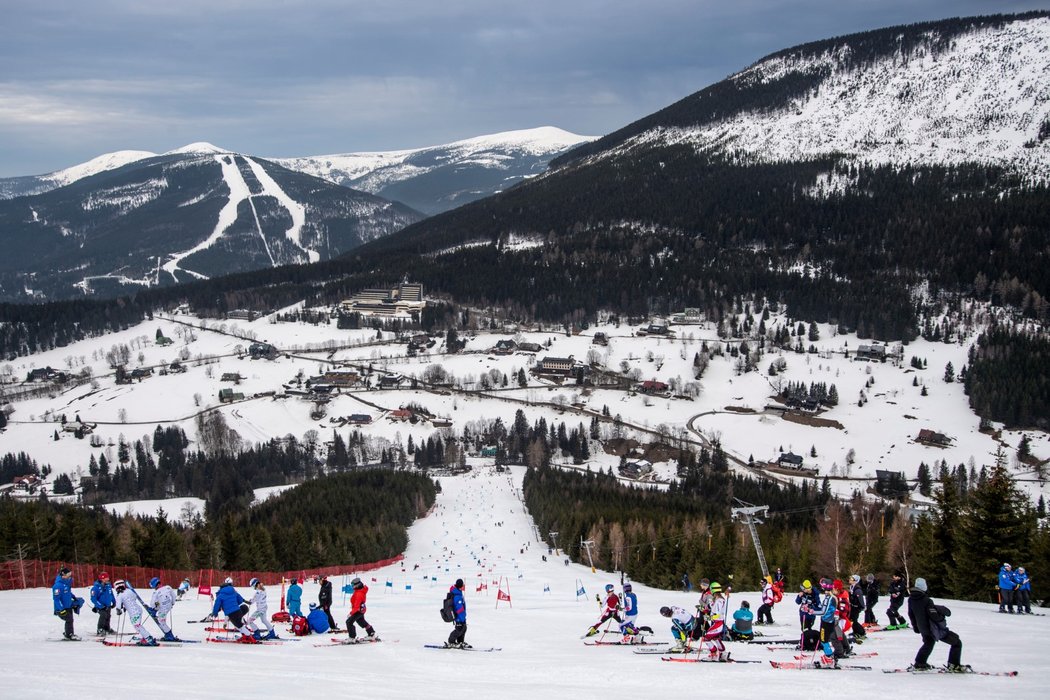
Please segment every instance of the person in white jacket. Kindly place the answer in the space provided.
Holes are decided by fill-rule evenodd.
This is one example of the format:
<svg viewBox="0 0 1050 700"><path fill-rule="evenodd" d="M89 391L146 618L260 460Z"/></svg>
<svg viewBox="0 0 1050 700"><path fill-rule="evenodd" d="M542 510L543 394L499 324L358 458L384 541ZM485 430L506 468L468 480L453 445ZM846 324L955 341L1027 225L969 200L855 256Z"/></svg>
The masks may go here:
<svg viewBox="0 0 1050 700"><path fill-rule="evenodd" d="M153 611L154 618L164 635L161 640L172 642L182 641L173 635L168 619L176 599L173 589L168 585L162 585L160 577L155 577L150 580L149 585L153 590L152 600L150 606Z"/></svg>
<svg viewBox="0 0 1050 700"><path fill-rule="evenodd" d="M253 635L260 640L278 639L274 629L268 618L268 604L265 586L258 578L252 578L248 584L254 589L254 595L251 601L254 610L248 620L248 627L252 629ZM258 629L255 624L256 620L262 621L263 630ZM265 629L266 635L261 634Z"/></svg>
<svg viewBox="0 0 1050 700"><path fill-rule="evenodd" d="M116 595L116 609L118 616L126 612L139 636L138 644L145 646L156 646L157 642L143 627L142 623L145 612L140 602L140 598L134 590L130 588L124 580L117 580L114 585L114 591Z"/></svg>

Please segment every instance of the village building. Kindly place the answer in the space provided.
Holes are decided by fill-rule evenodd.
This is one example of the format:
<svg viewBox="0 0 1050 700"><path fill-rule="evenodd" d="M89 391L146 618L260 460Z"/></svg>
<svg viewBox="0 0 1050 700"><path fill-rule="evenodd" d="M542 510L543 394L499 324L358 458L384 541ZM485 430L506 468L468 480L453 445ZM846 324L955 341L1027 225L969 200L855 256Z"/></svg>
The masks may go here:
<svg viewBox="0 0 1050 700"><path fill-rule="evenodd" d="M801 469L803 466L803 457L793 453L790 452L786 453L781 453L777 461L777 465L782 468L789 469Z"/></svg>
<svg viewBox="0 0 1050 700"><path fill-rule="evenodd" d="M573 356L567 358L563 358L547 356L540 360L533 369L534 373L539 374L563 376L570 374L573 370L575 363Z"/></svg>
<svg viewBox="0 0 1050 700"><path fill-rule="evenodd" d="M951 438L941 433L926 429L920 429L918 436L916 438L916 442L928 445L942 447L950 446L951 442Z"/></svg>

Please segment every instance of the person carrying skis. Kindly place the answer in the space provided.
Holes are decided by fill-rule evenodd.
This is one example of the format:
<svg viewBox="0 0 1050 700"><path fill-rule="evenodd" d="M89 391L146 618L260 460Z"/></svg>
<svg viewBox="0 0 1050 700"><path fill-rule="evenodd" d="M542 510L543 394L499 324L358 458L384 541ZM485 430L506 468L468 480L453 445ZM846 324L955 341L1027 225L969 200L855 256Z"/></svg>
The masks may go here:
<svg viewBox="0 0 1050 700"><path fill-rule="evenodd" d="M119 580L114 583L114 591L116 595L116 609L118 616L126 612L139 637L137 644L141 646L157 646L158 644L154 637L147 632L143 625L144 610L139 595L123 580Z"/></svg>
<svg viewBox="0 0 1050 700"><path fill-rule="evenodd" d="M309 603L309 613L306 618L310 631L317 634L328 632L330 628L328 624L328 615L315 603Z"/></svg>
<svg viewBox="0 0 1050 700"><path fill-rule="evenodd" d="M762 603L758 610L758 619L757 624L761 625L768 624L773 624L773 620L771 614L774 602L774 593L772 577L767 575L762 581Z"/></svg>
<svg viewBox="0 0 1050 700"><path fill-rule="evenodd" d="M189 592L191 585L190 579L186 576L180 584L177 590L177 601L181 601L184 595Z"/></svg>
<svg viewBox="0 0 1050 700"><path fill-rule="evenodd" d="M62 567L56 576L52 589L54 612L64 623L63 638L68 641L80 641L80 637L75 634L74 629L73 615L78 614L84 602L83 598L76 597L72 592L72 571L66 567Z"/></svg>
<svg viewBox="0 0 1050 700"><path fill-rule="evenodd" d="M866 586L864 590L865 602L865 611L864 626L873 626L878 624L874 611L874 607L878 602L880 594L880 585L873 573L869 573L866 577Z"/></svg>
<svg viewBox="0 0 1050 700"><path fill-rule="evenodd" d="M298 579L293 578L287 592L286 599L287 608L290 616L294 617L298 616L302 616L301 606L302 596L302 589L298 582Z"/></svg>
<svg viewBox="0 0 1050 700"><path fill-rule="evenodd" d="M660 609L660 615L671 619L672 625L671 631L676 643L669 651L673 653L686 651L694 630L698 625L697 619L685 609L675 606L665 606Z"/></svg>
<svg viewBox="0 0 1050 700"><path fill-rule="evenodd" d="M590 627L587 632L586 636L592 636L598 633L598 628L608 620L613 619L622 626L623 621L619 615L619 612L622 606L619 598L612 583L605 586L606 599L600 620Z"/></svg>
<svg viewBox="0 0 1050 700"><path fill-rule="evenodd" d="M811 630L815 623L817 614L821 609L821 599L820 594L812 585L809 579L802 581L800 589L795 601L799 608L799 613L800 625L802 630Z"/></svg>
<svg viewBox="0 0 1050 700"><path fill-rule="evenodd" d="M744 600L738 610L733 613L733 624L729 632L730 639L734 641L749 641L754 638L753 623L753 614L750 609L750 601Z"/></svg>
<svg viewBox="0 0 1050 700"><path fill-rule="evenodd" d="M354 577L351 582L353 593L351 597L349 614L346 620L346 629L351 640L356 638L355 624L365 630L368 639L376 640L376 633L373 627L365 620L366 606L366 600L368 592L368 588L359 577Z"/></svg>
<svg viewBox="0 0 1050 700"><path fill-rule="evenodd" d="M1007 612L1013 615L1014 611L1014 603L1015 591L1017 587L1013 572L1009 563L1004 563L1000 569L998 577L999 597L999 613Z"/></svg>
<svg viewBox="0 0 1050 700"><path fill-rule="evenodd" d="M115 604L115 597L107 572L101 572L91 588L90 599L92 606L92 611L98 613L97 637L116 632L110 627L111 611Z"/></svg>
<svg viewBox="0 0 1050 700"><path fill-rule="evenodd" d="M708 616L708 623L702 639L710 644L709 661L729 661L729 655L722 640L727 628L725 623L728 613L728 600L723 596L722 587L718 582L712 582L709 587L713 596Z"/></svg>
<svg viewBox="0 0 1050 700"><path fill-rule="evenodd" d="M268 606L267 595L264 584L258 578L252 578L248 585L255 591L251 603L254 609L247 623L248 627L252 630L252 634L256 639L265 640L279 639L268 617ZM261 621L262 629L256 628L255 621ZM261 633L265 631L265 636Z"/></svg>
<svg viewBox="0 0 1050 700"><path fill-rule="evenodd" d="M176 642L180 640L172 632L168 619L175 602L175 595L173 589L167 585L162 585L160 577L153 577L149 583L149 587L154 590L150 605L151 613L163 633L162 641Z"/></svg>
<svg viewBox="0 0 1050 700"><path fill-rule="evenodd" d="M1032 614L1031 609L1031 585L1030 578L1024 567L1019 567L1016 572L1017 589L1015 593L1017 608L1017 613Z"/></svg>
<svg viewBox="0 0 1050 700"><path fill-rule="evenodd" d="M244 622L244 616L247 610L247 601L235 590L232 578L227 577L216 593L215 600L211 614L204 619L208 622L213 621L216 615L221 611L225 613L229 621L242 635L238 642L248 644L257 644L258 640L254 636L251 629Z"/></svg>
<svg viewBox="0 0 1050 700"><path fill-rule="evenodd" d="M322 575L318 597L318 602L319 606L325 613L328 619L330 630L334 632L340 631L331 614L331 610L333 599L332 584L327 575Z"/></svg>
<svg viewBox="0 0 1050 700"><path fill-rule="evenodd" d="M950 645L948 661L946 671L953 673L965 673L973 671L969 666L961 664L962 642L958 635L948 629L945 618L952 614L946 606L936 605L927 593L927 585L924 578L917 578L908 598L908 615L914 632L921 635L922 643L909 670L922 671L933 669L927 662L937 640Z"/></svg>
<svg viewBox="0 0 1050 700"><path fill-rule="evenodd" d="M906 588L903 579L903 574L899 571L895 571L888 588L888 592L890 599L890 604L886 612L889 619L889 623L888 627L898 627L906 625L906 621L899 611L905 600L905 596Z"/></svg>
<svg viewBox="0 0 1050 700"><path fill-rule="evenodd" d="M447 648L468 649L473 647L464 641L467 628L466 606L464 594L465 585L462 579L457 579L453 586L449 590L446 599L450 599L454 627L444 645Z"/></svg>

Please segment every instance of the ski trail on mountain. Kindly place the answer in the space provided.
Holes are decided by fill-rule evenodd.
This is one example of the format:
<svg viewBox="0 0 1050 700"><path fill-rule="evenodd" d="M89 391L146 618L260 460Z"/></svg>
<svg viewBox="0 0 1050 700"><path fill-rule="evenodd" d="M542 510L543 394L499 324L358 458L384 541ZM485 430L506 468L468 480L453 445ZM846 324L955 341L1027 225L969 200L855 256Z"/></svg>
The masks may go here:
<svg viewBox="0 0 1050 700"><path fill-rule="evenodd" d="M206 239L195 246L185 251L172 254L172 258L163 265L163 269L167 272L178 282L176 271L182 271L201 279L209 279L206 275L186 269L180 267L179 263L184 259L215 244L235 221L237 217L237 207L241 201L250 197L250 191L239 170L232 156L214 155L215 160L220 164L223 178L230 190L227 202L219 213L217 224L210 235Z"/></svg>
<svg viewBox="0 0 1050 700"><path fill-rule="evenodd" d="M293 223L285 232L285 237L291 241L307 255L309 262L316 262L320 260L319 252L304 247L301 238L302 229L305 223L305 207L291 198L265 170L262 166L251 158L244 156L245 160L263 187L262 195L268 195L274 197L289 213Z"/></svg>

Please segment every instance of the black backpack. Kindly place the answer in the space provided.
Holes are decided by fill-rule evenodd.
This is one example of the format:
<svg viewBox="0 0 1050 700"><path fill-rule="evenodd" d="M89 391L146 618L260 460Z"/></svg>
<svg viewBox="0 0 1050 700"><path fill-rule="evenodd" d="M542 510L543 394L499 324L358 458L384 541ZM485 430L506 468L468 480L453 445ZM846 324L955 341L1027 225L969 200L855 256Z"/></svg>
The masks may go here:
<svg viewBox="0 0 1050 700"><path fill-rule="evenodd" d="M441 616L444 621L448 623L454 622L455 618L455 614L453 604L452 592L450 591L446 596L440 611Z"/></svg>

